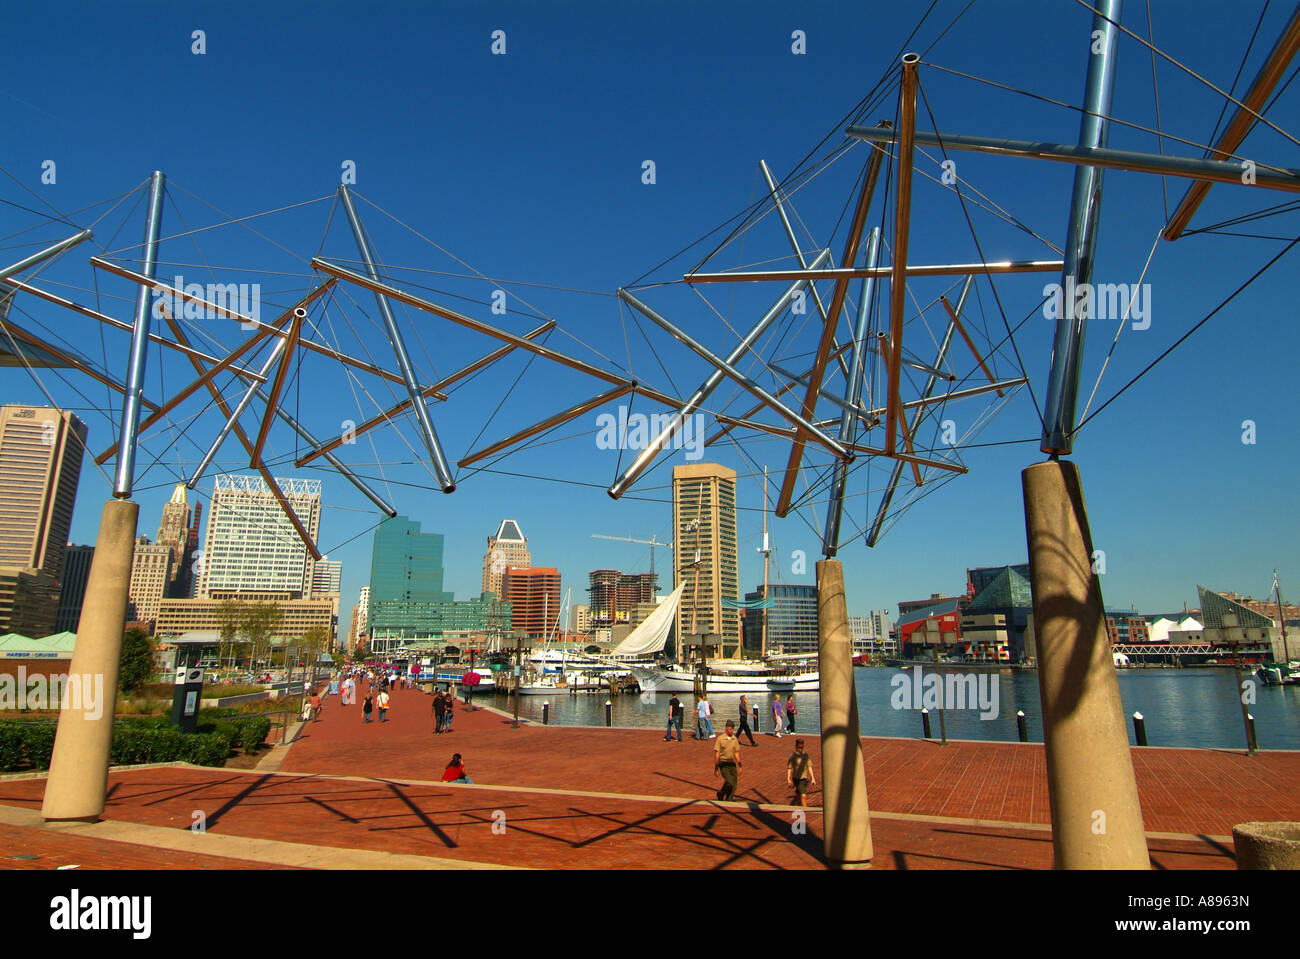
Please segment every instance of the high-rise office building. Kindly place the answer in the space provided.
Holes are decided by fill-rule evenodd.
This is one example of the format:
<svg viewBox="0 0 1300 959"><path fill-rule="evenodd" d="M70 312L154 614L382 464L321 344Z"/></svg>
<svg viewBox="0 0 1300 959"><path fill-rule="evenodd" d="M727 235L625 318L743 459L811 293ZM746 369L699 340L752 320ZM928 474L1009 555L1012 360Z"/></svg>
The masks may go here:
<svg viewBox="0 0 1300 959"><path fill-rule="evenodd" d="M171 569L166 595L173 598L187 598L191 592L191 572L192 552L189 547L191 511L188 501L186 484L177 484L168 503L164 505L156 540L157 544L168 546L172 549Z"/></svg>
<svg viewBox="0 0 1300 959"><path fill-rule="evenodd" d="M404 516L397 516L382 523L376 530L373 538L369 601L372 617L380 603L396 601L413 602L447 602L453 600L453 595L443 590L443 559L444 539L441 533L421 533L421 524Z"/></svg>
<svg viewBox="0 0 1300 959"><path fill-rule="evenodd" d="M196 598L209 599L235 593L275 593L297 598L310 597L314 561L275 496L260 476L216 475L209 513L201 573L197 576ZM318 538L321 509L321 485L319 479L275 479L297 517L313 540Z"/></svg>
<svg viewBox="0 0 1300 959"><path fill-rule="evenodd" d="M486 551L484 555L481 592L493 592L500 598L502 594L502 581L506 570L512 567L523 568L531 566L531 556L524 536L517 522L510 518L502 521L495 536L488 537Z"/></svg>
<svg viewBox="0 0 1300 959"><path fill-rule="evenodd" d="M530 638L541 638L558 631L558 618L561 612L561 575L556 567L536 567L512 568L506 571L503 583L504 601L510 603L512 611L511 624L512 629L525 631Z"/></svg>
<svg viewBox="0 0 1300 959"><path fill-rule="evenodd" d="M0 566L31 568L58 577L70 527L87 431L85 426L74 414L51 408L8 405L0 409Z"/></svg>
<svg viewBox="0 0 1300 959"><path fill-rule="evenodd" d="M722 600L738 598L736 472L716 463L676 465L673 474L674 588L686 582L677 623L677 636L686 639L701 632L721 636L722 655L736 655L741 641L738 611L723 608Z"/></svg>
<svg viewBox="0 0 1300 959"><path fill-rule="evenodd" d="M770 608L748 610L744 621L745 651L756 657L762 649L763 621L767 620L766 653L816 654L818 650L818 623L817 590L815 585L769 584L766 590L761 586L746 595L746 601L758 601L769 597L774 601Z"/></svg>
<svg viewBox="0 0 1300 959"><path fill-rule="evenodd" d="M315 562L314 567L311 590L313 596L332 594L339 594L341 591L342 561L332 561L323 556L322 560Z"/></svg>
<svg viewBox="0 0 1300 959"><path fill-rule="evenodd" d="M54 632L70 631L75 632L78 628L90 567L93 560L94 546L69 544L65 550L62 570L60 578L60 592Z"/></svg>
<svg viewBox="0 0 1300 959"><path fill-rule="evenodd" d="M45 407L10 405L0 408L0 632L17 632L38 638L54 632L60 592L59 580L71 522L87 431L85 425L72 413Z"/></svg>
<svg viewBox="0 0 1300 959"><path fill-rule="evenodd" d="M151 543L147 537L142 536L137 538L134 550L131 576L128 594L127 621L156 624L161 603L171 582L171 574L174 563L173 546L165 543Z"/></svg>

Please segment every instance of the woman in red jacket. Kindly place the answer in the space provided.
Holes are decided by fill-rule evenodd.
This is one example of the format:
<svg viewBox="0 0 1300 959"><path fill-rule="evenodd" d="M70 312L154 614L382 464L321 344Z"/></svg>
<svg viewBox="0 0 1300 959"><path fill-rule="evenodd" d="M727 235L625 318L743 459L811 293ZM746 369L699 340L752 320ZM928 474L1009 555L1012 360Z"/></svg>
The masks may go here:
<svg viewBox="0 0 1300 959"><path fill-rule="evenodd" d="M462 759L461 754L455 753L445 769L442 778L442 782L450 782L472 784L472 780L467 775Z"/></svg>

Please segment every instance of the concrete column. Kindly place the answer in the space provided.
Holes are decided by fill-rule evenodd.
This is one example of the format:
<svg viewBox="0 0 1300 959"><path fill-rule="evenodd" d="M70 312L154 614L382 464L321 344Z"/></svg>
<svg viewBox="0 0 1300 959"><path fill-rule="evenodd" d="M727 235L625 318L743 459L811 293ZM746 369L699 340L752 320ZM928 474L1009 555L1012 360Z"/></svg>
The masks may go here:
<svg viewBox="0 0 1300 959"><path fill-rule="evenodd" d="M1105 624L1100 583L1093 569L1093 547L1077 466L1071 462L1053 461L1034 465L1022 473L1047 770L1056 868L1068 869L1150 869L1150 865L1122 702Z"/></svg>
<svg viewBox="0 0 1300 959"><path fill-rule="evenodd" d="M823 799L824 852L829 864L843 868L865 868L870 866L873 850L852 665L852 642L849 628L842 567L838 560L824 560L817 562L821 733L821 772Z"/></svg>
<svg viewBox="0 0 1300 959"><path fill-rule="evenodd" d="M69 672L84 688L88 680L98 696L88 710L85 697L60 711L55 744L42 809L45 820L96 820L104 811L122 643L138 516L138 504L127 500L111 500L104 506Z"/></svg>

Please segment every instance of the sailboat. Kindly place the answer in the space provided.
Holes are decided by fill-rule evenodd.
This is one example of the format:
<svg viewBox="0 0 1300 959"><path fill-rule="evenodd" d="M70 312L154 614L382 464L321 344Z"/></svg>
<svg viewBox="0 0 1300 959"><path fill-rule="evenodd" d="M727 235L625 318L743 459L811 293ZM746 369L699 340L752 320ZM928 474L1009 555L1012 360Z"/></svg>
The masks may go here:
<svg viewBox="0 0 1300 959"><path fill-rule="evenodd" d="M536 672L520 679L527 679L516 688L519 695L550 695L567 692L568 685L564 668L565 663L562 655L560 672L548 672L545 667L548 660L548 644L558 630L559 622L569 604L571 589L566 592L565 599L559 610L553 627L546 637L540 656L532 657L537 661Z"/></svg>

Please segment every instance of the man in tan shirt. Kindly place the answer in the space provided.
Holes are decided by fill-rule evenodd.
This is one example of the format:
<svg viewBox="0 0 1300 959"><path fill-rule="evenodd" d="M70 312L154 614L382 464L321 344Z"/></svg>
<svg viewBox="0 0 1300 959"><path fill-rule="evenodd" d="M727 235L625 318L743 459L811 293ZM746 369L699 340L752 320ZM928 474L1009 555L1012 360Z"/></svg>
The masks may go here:
<svg viewBox="0 0 1300 959"><path fill-rule="evenodd" d="M734 723L728 720L723 737L718 738L715 744L715 758L714 773L722 777L724 781L723 785L717 792L717 798L722 801L733 799L738 783L738 776L742 765L739 758L740 743L734 734Z"/></svg>

